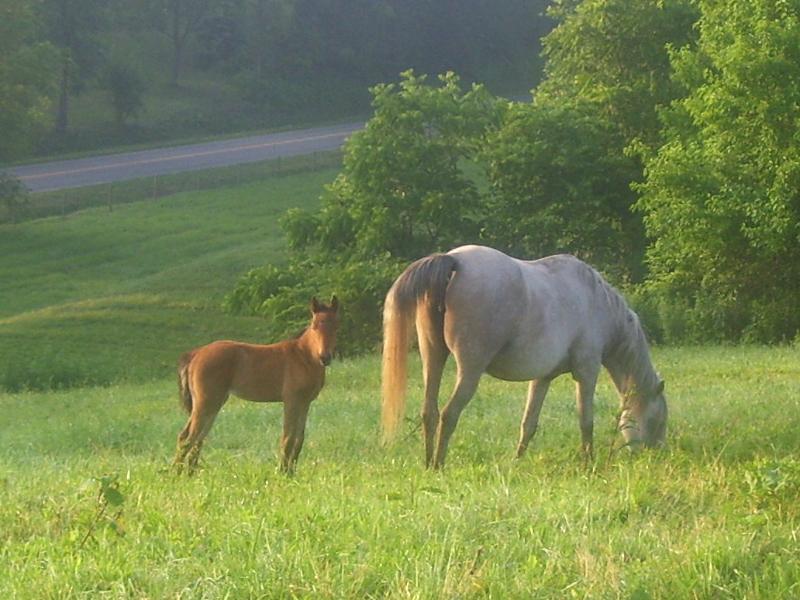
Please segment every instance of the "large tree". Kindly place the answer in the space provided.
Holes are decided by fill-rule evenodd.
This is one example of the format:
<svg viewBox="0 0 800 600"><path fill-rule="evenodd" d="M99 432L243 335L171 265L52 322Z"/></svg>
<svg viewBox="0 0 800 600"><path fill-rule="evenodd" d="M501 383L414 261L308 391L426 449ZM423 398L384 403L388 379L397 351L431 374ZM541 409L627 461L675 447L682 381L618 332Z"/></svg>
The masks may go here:
<svg viewBox="0 0 800 600"><path fill-rule="evenodd" d="M42 15L48 26L50 40L60 51L60 75L58 101L55 122L56 132L63 133L68 129L69 115L69 103L71 95L102 62L102 52L98 39L98 35L107 19L106 11L108 0L42 0Z"/></svg>
<svg viewBox="0 0 800 600"><path fill-rule="evenodd" d="M646 215L646 225L655 242L648 252L655 288L671 303L680 305L687 316L690 336L736 338L742 335L757 340L776 340L794 337L800 329L800 150L800 0L731 0L725 3L701 0L700 40L697 48L673 53L676 78L687 90L686 98L676 102L665 117L666 144L648 159L640 206Z"/></svg>
<svg viewBox="0 0 800 600"><path fill-rule="evenodd" d="M23 155L31 149L34 140L51 122L50 106L55 90L56 73L55 69L56 55L54 48L50 44L41 41L35 16L33 2L22 0L0 0L0 132L0 160L10 160Z"/></svg>
<svg viewBox="0 0 800 600"><path fill-rule="evenodd" d="M555 0L550 12L560 24L542 40L546 59L545 78L536 91L537 100L561 103L576 101L593 104L600 116L616 125L623 137L629 141L638 140L649 145L656 143L660 126L657 116L657 107L667 104L681 92L670 77L669 47L683 47L695 38L693 25L698 15L693 0L585 0L578 2L571 0Z"/></svg>

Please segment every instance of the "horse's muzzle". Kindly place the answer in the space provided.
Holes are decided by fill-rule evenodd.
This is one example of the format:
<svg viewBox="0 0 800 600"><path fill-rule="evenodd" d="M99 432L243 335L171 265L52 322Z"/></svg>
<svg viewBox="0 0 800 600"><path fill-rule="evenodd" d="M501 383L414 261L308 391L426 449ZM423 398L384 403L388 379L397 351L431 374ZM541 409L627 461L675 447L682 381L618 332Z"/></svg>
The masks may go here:
<svg viewBox="0 0 800 600"><path fill-rule="evenodd" d="M332 356L330 353L320 354L320 361L323 366L329 366L332 360Z"/></svg>

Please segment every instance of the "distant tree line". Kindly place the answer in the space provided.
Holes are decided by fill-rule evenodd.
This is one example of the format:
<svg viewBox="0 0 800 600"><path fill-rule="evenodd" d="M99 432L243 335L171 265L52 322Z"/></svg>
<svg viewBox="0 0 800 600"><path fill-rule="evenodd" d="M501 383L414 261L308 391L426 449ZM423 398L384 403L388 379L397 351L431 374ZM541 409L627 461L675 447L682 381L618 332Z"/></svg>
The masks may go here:
<svg viewBox="0 0 800 600"><path fill-rule="evenodd" d="M352 352L376 347L380 334L380 305L391 281L412 259L465 242L488 243L518 256L532 258L556 252L571 252L598 266L629 294L654 339L670 342L737 341L781 342L798 339L800 294L800 0L560 0L550 10L559 25L543 39L546 77L535 91L532 104L497 100L480 85L466 89L451 72L436 82L406 71L400 83L373 87L374 117L347 145L342 172L324 193L320 212L290 211L283 220L293 258L288 268L265 267L248 273L226 299L229 310L267 315L278 329L288 330L305 320L304 299L312 293L339 293L348 322L341 345Z"/></svg>
<svg viewBox="0 0 800 600"><path fill-rule="evenodd" d="M0 103L3 134L0 138L0 161L23 155L43 130L68 131L71 99L90 85L106 88L120 124L140 110L146 83L163 79L178 87L189 68L236 87L251 111L312 110L333 102L360 98L369 85L395 78L404 69L413 68L423 72L457 71L468 80L501 79L512 82L535 68L539 39L552 24L544 15L546 0L174 0L0 0ZM155 48L161 54L144 68L137 58L153 54ZM125 53L115 49L124 41Z"/></svg>

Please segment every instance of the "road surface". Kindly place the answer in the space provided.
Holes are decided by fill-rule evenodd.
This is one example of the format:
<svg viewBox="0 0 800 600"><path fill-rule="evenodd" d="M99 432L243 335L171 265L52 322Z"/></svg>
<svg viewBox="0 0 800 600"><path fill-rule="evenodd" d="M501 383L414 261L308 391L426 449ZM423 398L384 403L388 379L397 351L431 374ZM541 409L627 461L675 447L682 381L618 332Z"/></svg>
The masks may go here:
<svg viewBox="0 0 800 600"><path fill-rule="evenodd" d="M351 134L363 127L364 123L350 123L341 125L321 127L196 144L61 161L18 166L7 169L9 173L19 178L30 191L39 192L94 185L144 177L160 176L185 171L198 170L334 150L340 147Z"/></svg>

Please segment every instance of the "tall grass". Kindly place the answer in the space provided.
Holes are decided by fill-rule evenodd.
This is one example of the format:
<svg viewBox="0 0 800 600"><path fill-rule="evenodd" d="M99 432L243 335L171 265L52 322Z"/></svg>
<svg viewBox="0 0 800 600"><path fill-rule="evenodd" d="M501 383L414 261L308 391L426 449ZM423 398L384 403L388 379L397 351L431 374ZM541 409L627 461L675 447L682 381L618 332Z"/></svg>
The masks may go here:
<svg viewBox="0 0 800 600"><path fill-rule="evenodd" d="M0 595L27 598L105 595L109 597L420 598L793 598L800 594L799 516L800 473L796 437L800 419L800 365L798 349L737 348L679 348L658 350L654 357L668 384L671 418L667 450L637 454L604 452L616 438L613 423L617 403L608 378L601 379L596 402L596 461L587 471L578 455L579 436L570 381L563 377L551 390L534 443L523 460L512 460L525 386L486 379L461 418L444 473L425 472L415 417L408 420L401 443L384 450L378 443L379 364L376 356L333 364L326 389L311 410L307 439L296 478L287 478L276 471L281 407L232 401L223 410L204 450L203 467L195 478L176 477L167 467L182 420L172 381L47 393L31 392L0 396L0 428ZM121 498L98 519L102 477L116 479ZM415 362L411 384L414 398L420 398L420 372Z"/></svg>

